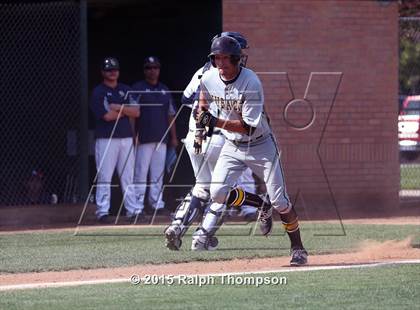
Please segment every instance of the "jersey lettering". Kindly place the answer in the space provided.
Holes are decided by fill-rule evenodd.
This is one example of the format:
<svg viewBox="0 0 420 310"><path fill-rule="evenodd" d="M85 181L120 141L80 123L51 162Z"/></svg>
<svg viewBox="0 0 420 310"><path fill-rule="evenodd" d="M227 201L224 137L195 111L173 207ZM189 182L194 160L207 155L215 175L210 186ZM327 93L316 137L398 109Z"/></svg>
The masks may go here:
<svg viewBox="0 0 420 310"><path fill-rule="evenodd" d="M228 111L228 112L233 111L240 113L242 112L242 106L244 102L244 99L242 95L241 95L239 99L222 98L214 95L211 95L212 100L216 103L217 107L221 110Z"/></svg>

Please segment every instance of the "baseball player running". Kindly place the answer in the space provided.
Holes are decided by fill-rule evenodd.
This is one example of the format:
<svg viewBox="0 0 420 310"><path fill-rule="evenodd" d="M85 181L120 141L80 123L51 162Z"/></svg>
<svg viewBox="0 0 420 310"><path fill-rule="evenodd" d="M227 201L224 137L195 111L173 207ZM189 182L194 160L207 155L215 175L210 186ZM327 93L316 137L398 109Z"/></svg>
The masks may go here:
<svg viewBox="0 0 420 310"><path fill-rule="evenodd" d="M190 158L196 180L195 185L192 190L184 199L178 207L175 213L174 219L170 225L165 229L166 246L172 250L179 250L182 244L182 238L193 222L202 215L210 199L210 192L209 192L212 174L214 169L225 139L220 130L213 130L211 137L207 137L204 128L196 128L196 122L195 118L198 107L198 99L200 80L203 74L209 70L216 70L209 61L204 66L196 71L190 82L184 91L182 101L184 105L190 106L192 110L189 121L189 132L185 140L185 146ZM235 32L224 32L212 39L214 40L220 36L229 36L235 38L240 44L241 50L248 48L247 40L239 33ZM218 243L216 237L210 237L208 246L212 248L216 247ZM241 52L241 65L246 66L247 55ZM217 116L217 107L213 107L212 113Z"/></svg>
<svg viewBox="0 0 420 310"><path fill-rule="evenodd" d="M225 204L230 207L238 207L245 204L260 208L260 228L263 235L268 236L272 229L272 208L278 212L291 242L291 265L303 265L307 263L307 252L304 248L301 239L297 214L291 203L286 191L277 145L264 111L264 96L261 83L256 74L251 70L240 66L241 48L236 40L226 35L215 39L212 43L209 57L212 64L218 70L208 70L203 76L200 83L199 110L197 120L200 125L211 129L220 128L226 139L214 171L210 188L210 194L213 202L200 228L193 234L192 250L209 250L209 238L217 227L218 214L225 208ZM244 191L240 188L234 187L235 181L248 166L266 184L267 194L263 197ZM209 112L208 107L215 103L220 111L220 116L216 117Z"/></svg>

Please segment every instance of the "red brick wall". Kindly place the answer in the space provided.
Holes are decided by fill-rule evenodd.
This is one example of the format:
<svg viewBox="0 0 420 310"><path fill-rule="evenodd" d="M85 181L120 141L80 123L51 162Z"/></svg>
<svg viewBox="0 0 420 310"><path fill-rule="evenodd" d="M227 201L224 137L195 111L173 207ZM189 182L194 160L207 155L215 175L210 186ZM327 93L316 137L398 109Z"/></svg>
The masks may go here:
<svg viewBox="0 0 420 310"><path fill-rule="evenodd" d="M310 214L314 210L322 210L333 215L337 204L339 211L355 208L367 210L390 209L398 208L399 168L397 133L398 39L398 12L397 3L381 4L377 1L342 0L223 0L223 29L242 32L247 38L250 44L248 66L258 73L264 85L267 108L282 151L282 158L289 194L296 200L298 208L305 208ZM284 111L286 104L294 98L299 100L305 97L308 101L289 105L285 121ZM303 130L296 130L311 120L311 107L315 111L314 124ZM312 74L311 84L307 87L311 72L323 72Z"/></svg>

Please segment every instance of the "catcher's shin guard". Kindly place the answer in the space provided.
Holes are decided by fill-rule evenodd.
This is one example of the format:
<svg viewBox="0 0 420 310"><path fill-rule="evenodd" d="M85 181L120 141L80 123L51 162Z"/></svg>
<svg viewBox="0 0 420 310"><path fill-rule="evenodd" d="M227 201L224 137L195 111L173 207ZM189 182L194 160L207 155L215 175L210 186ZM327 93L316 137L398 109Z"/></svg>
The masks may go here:
<svg viewBox="0 0 420 310"><path fill-rule="evenodd" d="M289 211L284 213L280 213L280 217L284 227L291 241L291 247L294 248L303 248L303 247L300 234L298 218L297 214L293 206L287 210Z"/></svg>
<svg viewBox="0 0 420 310"><path fill-rule="evenodd" d="M180 228L180 239L184 235L193 222L203 214L207 201L196 197L189 193L184 199L178 207L175 214L175 217L171 225L178 225Z"/></svg>
<svg viewBox="0 0 420 310"><path fill-rule="evenodd" d="M247 205L252 206L256 208L268 208L270 207L270 203L261 198L259 195L247 192L238 187L234 187L230 192L227 198L227 206L239 208L243 205Z"/></svg>
<svg viewBox="0 0 420 310"><path fill-rule="evenodd" d="M209 235L213 236L219 228L223 225L225 217L224 215L225 215L224 211L217 212L210 209L209 208L203 220L202 226L199 228L203 229L203 227L207 228L203 230L208 231Z"/></svg>
<svg viewBox="0 0 420 310"><path fill-rule="evenodd" d="M193 234L192 241L191 250L195 251L206 250L211 250L209 251L216 250L216 249L218 245L218 241L217 237L214 236L215 231L214 226L212 230L213 231L207 231L202 225L201 227L197 229L195 233Z"/></svg>
<svg viewBox="0 0 420 310"><path fill-rule="evenodd" d="M218 238L213 235L211 235L207 232L201 228L201 229L196 231L193 235L191 247L192 252L193 251L212 251L217 249L218 243Z"/></svg>

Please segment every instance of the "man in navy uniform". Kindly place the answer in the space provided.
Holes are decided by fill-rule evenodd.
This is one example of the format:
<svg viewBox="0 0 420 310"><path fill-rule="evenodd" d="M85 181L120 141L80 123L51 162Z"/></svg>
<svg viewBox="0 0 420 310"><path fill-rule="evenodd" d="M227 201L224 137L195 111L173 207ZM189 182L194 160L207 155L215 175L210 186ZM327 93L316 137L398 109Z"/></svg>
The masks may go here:
<svg viewBox="0 0 420 310"><path fill-rule="evenodd" d="M140 114L139 106L131 96L126 96L127 92L131 90L129 86L118 82L120 66L118 60L112 57L108 57L103 60L101 71L103 79L102 83L95 87L92 94L90 107L95 117L96 121L95 138L96 136L95 151L95 157L97 169L97 177L96 202L97 206L96 215L99 221L103 223L110 223L109 215L111 190L110 189L113 174L116 167L119 175L124 196L124 205L127 211L126 214L128 218L137 217L141 210L137 204L135 192L133 184L134 162L133 131L128 118L138 118Z"/></svg>
<svg viewBox="0 0 420 310"><path fill-rule="evenodd" d="M148 199L150 205L153 209L155 214L169 214L162 199L162 189L166 154L168 142L175 148L178 144L174 122L175 113L175 109L172 96L167 86L159 81L161 64L158 58L154 56L149 56L144 61L144 73L145 79L135 83L132 87L142 112L136 123L138 142L136 157L134 180L138 189L140 209L143 211L147 180L149 174L150 183Z"/></svg>

